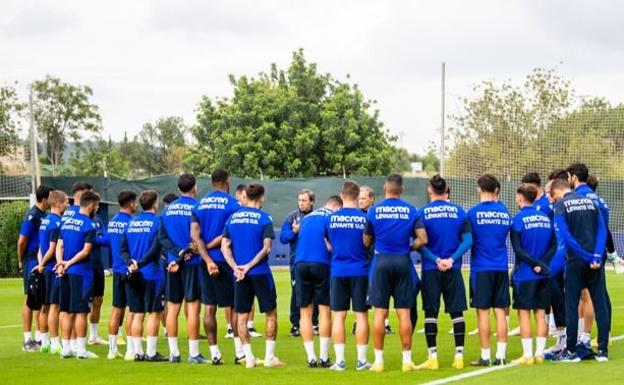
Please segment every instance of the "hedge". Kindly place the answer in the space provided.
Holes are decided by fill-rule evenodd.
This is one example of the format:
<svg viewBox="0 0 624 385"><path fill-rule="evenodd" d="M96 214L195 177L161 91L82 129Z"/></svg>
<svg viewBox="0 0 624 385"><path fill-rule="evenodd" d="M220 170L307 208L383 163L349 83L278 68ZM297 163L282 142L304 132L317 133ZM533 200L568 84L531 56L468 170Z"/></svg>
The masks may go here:
<svg viewBox="0 0 624 385"><path fill-rule="evenodd" d="M15 201L0 204L0 277L15 277L19 276L18 264L16 247L21 223L28 209L28 201Z"/></svg>

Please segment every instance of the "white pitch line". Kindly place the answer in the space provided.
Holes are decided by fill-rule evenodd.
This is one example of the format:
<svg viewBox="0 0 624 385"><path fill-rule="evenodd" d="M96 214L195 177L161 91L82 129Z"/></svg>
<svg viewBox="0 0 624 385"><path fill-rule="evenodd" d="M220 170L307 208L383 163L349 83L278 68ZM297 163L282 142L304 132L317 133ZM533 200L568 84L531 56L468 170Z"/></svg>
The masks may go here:
<svg viewBox="0 0 624 385"><path fill-rule="evenodd" d="M23 326L21 324L17 324L15 325L4 325L0 326L0 329L15 328Z"/></svg>
<svg viewBox="0 0 624 385"><path fill-rule="evenodd" d="M519 365L514 363L503 366L495 366L487 368L477 370L458 375L453 376L441 379L427 382L420 385L440 385L465 379L493 372L511 368Z"/></svg>
<svg viewBox="0 0 624 385"><path fill-rule="evenodd" d="M624 340L624 335L620 335L620 336L613 337L612 336L611 341L615 341Z"/></svg>

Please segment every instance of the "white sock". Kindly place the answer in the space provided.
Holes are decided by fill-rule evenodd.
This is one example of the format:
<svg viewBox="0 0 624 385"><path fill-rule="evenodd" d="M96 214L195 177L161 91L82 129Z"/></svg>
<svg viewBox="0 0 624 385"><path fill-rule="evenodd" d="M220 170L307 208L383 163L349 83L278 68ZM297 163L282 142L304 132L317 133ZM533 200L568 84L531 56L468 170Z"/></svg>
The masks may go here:
<svg viewBox="0 0 624 385"><path fill-rule="evenodd" d="M189 344L189 354L191 357L195 357L199 355L200 354L199 349L199 340L190 340L190 338L188 342Z"/></svg>
<svg viewBox="0 0 624 385"><path fill-rule="evenodd" d="M85 355L86 353L86 338L84 337L78 337L76 340L77 350L77 354L80 355Z"/></svg>
<svg viewBox="0 0 624 385"><path fill-rule="evenodd" d="M255 358L253 354L251 345L249 344L243 344L242 347L243 347L243 351L245 355L246 360L254 360Z"/></svg>
<svg viewBox="0 0 624 385"><path fill-rule="evenodd" d="M455 357L463 357L464 347L462 346L457 346L455 349Z"/></svg>
<svg viewBox="0 0 624 385"><path fill-rule="evenodd" d="M580 342L585 344L591 341L591 337L590 333L588 333L582 332L580 338Z"/></svg>
<svg viewBox="0 0 624 385"><path fill-rule="evenodd" d="M254 326L254 321L247 321L247 326L248 330L249 328L253 328Z"/></svg>
<svg viewBox="0 0 624 385"><path fill-rule="evenodd" d="M127 346L131 346L132 342L132 337L130 336L126 336L126 344Z"/></svg>
<svg viewBox="0 0 624 385"><path fill-rule="evenodd" d="M481 359L484 360L490 360L491 358L491 350L488 348L481 348Z"/></svg>
<svg viewBox="0 0 624 385"><path fill-rule="evenodd" d="M227 330L232 330L232 326L231 323L228 323L227 326Z"/></svg>
<svg viewBox="0 0 624 385"><path fill-rule="evenodd" d="M329 347L331 339L330 337L320 337L320 352L319 357L321 361L327 361L329 357Z"/></svg>
<svg viewBox="0 0 624 385"><path fill-rule="evenodd" d="M167 337L168 341L170 356L180 356L180 354L178 346L178 337Z"/></svg>
<svg viewBox="0 0 624 385"><path fill-rule="evenodd" d="M402 351L402 363L404 364L408 364L412 363L411 352L411 350L405 350L407 351Z"/></svg>
<svg viewBox="0 0 624 385"><path fill-rule="evenodd" d="M382 364L384 363L383 354L383 350L374 349L374 354L375 358L374 363L377 364Z"/></svg>
<svg viewBox="0 0 624 385"><path fill-rule="evenodd" d="M566 346L567 335L565 327L564 329L558 330L557 333L557 339L556 350L560 350Z"/></svg>
<svg viewBox="0 0 624 385"><path fill-rule="evenodd" d="M77 352L78 350L77 340L75 339L70 339L70 347L72 351L73 352Z"/></svg>
<svg viewBox="0 0 624 385"><path fill-rule="evenodd" d="M66 356L70 355L72 351L71 349L71 345L70 340L63 339L62 342L62 349L61 354L65 356Z"/></svg>
<svg viewBox="0 0 624 385"><path fill-rule="evenodd" d="M315 362L317 358L314 349L314 341L310 341L308 342L304 342L304 346L307 356L308 363L309 362L315 359Z"/></svg>
<svg viewBox="0 0 624 385"><path fill-rule="evenodd" d="M532 338L521 338L521 342L523 351L523 355L525 358L529 358L533 356L532 347ZM498 357L498 351L497 353L497 359Z"/></svg>
<svg viewBox="0 0 624 385"><path fill-rule="evenodd" d="M506 356L506 351L507 343L505 342L497 342L497 347L496 358L500 359L504 359Z"/></svg>
<svg viewBox="0 0 624 385"><path fill-rule="evenodd" d="M577 336L577 340L580 340L582 334L584 329L584 320L583 318L579 318L578 323Z"/></svg>
<svg viewBox="0 0 624 385"><path fill-rule="evenodd" d="M121 326L118 327L118 331L117 335L119 336L122 336L123 334L123 327Z"/></svg>
<svg viewBox="0 0 624 385"><path fill-rule="evenodd" d="M45 347L50 345L50 341L49 334L48 332L41 333L41 337L42 347Z"/></svg>
<svg viewBox="0 0 624 385"><path fill-rule="evenodd" d="M39 330L35 330L35 338L34 336L35 341L40 342L42 340L41 336L41 332Z"/></svg>
<svg viewBox="0 0 624 385"><path fill-rule="evenodd" d="M24 338L24 343L25 343L31 340L32 338L32 334L29 330L28 332L24 332L23 334Z"/></svg>
<svg viewBox="0 0 624 385"><path fill-rule="evenodd" d="M356 345L358 361L359 361L363 363L367 362L367 351L368 345Z"/></svg>
<svg viewBox="0 0 624 385"><path fill-rule="evenodd" d="M556 326L554 316L555 315L551 314L548 316L547 314L547 320L549 327L549 329L556 329Z"/></svg>
<svg viewBox="0 0 624 385"><path fill-rule="evenodd" d="M428 348L428 355L429 359L437 359L437 347L432 347Z"/></svg>
<svg viewBox="0 0 624 385"><path fill-rule="evenodd" d="M51 337L50 342L51 340L51 348L54 349L58 349L58 348L60 345L59 341L59 337Z"/></svg>
<svg viewBox="0 0 624 385"><path fill-rule="evenodd" d="M275 357L275 351L276 341L266 340L265 347L265 362L269 362L273 360Z"/></svg>
<svg viewBox="0 0 624 385"><path fill-rule="evenodd" d="M144 355L143 347L142 346L142 337L133 337L134 348L134 352L135 354Z"/></svg>
<svg viewBox="0 0 624 385"><path fill-rule="evenodd" d="M146 352L147 356L152 357L156 354L158 337L156 336L148 336L147 339L147 343Z"/></svg>
<svg viewBox="0 0 624 385"><path fill-rule="evenodd" d="M209 348L211 353L211 357L214 359L215 358L220 358L221 356L221 354L218 345L210 345Z"/></svg>
<svg viewBox="0 0 624 385"><path fill-rule="evenodd" d="M344 354L345 349L345 345L342 343L340 344L334 344L334 349L336 357L335 356L335 361L336 363L340 363L345 361L345 352Z"/></svg>
<svg viewBox="0 0 624 385"><path fill-rule="evenodd" d="M387 318L384 320L384 324L386 327L390 325L389 320Z"/></svg>
<svg viewBox="0 0 624 385"><path fill-rule="evenodd" d="M111 352L115 353L118 351L117 344L117 335L113 335L111 334L108 339L109 341L109 352Z"/></svg>
<svg viewBox="0 0 624 385"><path fill-rule="evenodd" d="M547 341L547 338L545 337L536 337L536 343L535 356L542 356L543 358L545 346Z"/></svg>
<svg viewBox="0 0 624 385"><path fill-rule="evenodd" d="M98 323L90 323L89 325L90 335L89 339L92 341L94 341L98 339L99 338L98 331Z"/></svg>
<svg viewBox="0 0 624 385"><path fill-rule="evenodd" d="M236 357L240 358L244 356L244 352L242 347L242 343L239 337L234 337L235 353Z"/></svg>

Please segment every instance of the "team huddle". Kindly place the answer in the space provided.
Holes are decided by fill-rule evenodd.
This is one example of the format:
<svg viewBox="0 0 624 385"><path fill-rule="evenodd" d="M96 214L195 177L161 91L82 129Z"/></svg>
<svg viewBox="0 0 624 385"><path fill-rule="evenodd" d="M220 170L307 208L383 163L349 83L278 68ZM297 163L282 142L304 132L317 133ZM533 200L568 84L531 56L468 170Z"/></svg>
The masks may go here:
<svg viewBox="0 0 624 385"><path fill-rule="evenodd" d="M607 362L612 310L605 279L605 262L610 261L620 273L624 264L615 251L609 225L609 206L595 193L597 183L584 164L573 164L565 170L554 170L543 188L538 173L527 173L516 191L517 214L513 217L499 198L501 186L495 176L485 174L476 181L480 202L468 211L452 202L448 183L436 174L426 185L430 203L419 209L401 199L403 180L397 173L387 177L383 187L384 199L375 204L373 190L346 179L339 194L330 197L321 208L313 210L314 193L303 189L297 198L301 206L284 221L278 238L291 246L292 303L291 308L291 335L301 335L309 367L345 371L345 321L348 310L355 312L356 370L384 371L384 337L389 331L388 319L391 298L398 318L403 371L438 370L437 339L441 298L451 321L455 344L454 369L464 368L466 291L461 269L463 256L470 251L469 303L476 311L481 355L471 366L505 365L510 307L517 309L523 354L514 364L542 364L545 359L574 363L588 358ZM276 355L277 317L277 291L268 259L275 236L272 216L262 210L266 195L263 185L253 183L237 188L236 197L230 195L230 180L227 171L217 168L211 175L212 191L198 200L195 176L183 173L178 180L179 197L168 195L160 212L159 194L151 190L141 192L123 191L118 193L119 212L105 226L96 215L101 199L88 183L77 182L72 189L74 203L71 207L66 193L41 185L36 192L37 201L23 222L18 243L19 266L23 273L26 298L22 312L24 332L23 350L59 354L62 359L98 357L87 349L87 328L91 343L103 343L97 333L104 292L104 267L96 252L107 246L112 257L113 306L108 326L108 359L182 362L178 344L178 318L182 309L187 323L188 363L221 365L225 363L217 342L217 308L223 308L235 349L234 365L276 367L285 365ZM421 293L428 359L418 366L412 362L412 338L417 319L417 295ZM264 359L255 358L249 338L259 336L252 323L255 301L266 318ZM200 329L202 304L204 308L203 325L210 351L210 360L200 353ZM492 361L490 346L490 309L496 317L496 352ZM547 350L548 318L555 320L557 344ZM169 354L165 356L156 350L162 323L167 338ZM422 270L420 279L410 256L415 249L421 256ZM595 317L597 328L597 351L592 350L590 331ZM510 274L507 247L510 239L516 262ZM375 359L369 363L368 349L371 326ZM533 350L531 312L536 319L535 346ZM317 358L313 335L319 334L320 350ZM333 362L328 355L332 341L335 355ZM33 316L37 325L34 339L31 332ZM369 309L373 308L373 325L369 326ZM126 344L126 355L120 354L119 345ZM120 338L125 325L126 342Z"/></svg>

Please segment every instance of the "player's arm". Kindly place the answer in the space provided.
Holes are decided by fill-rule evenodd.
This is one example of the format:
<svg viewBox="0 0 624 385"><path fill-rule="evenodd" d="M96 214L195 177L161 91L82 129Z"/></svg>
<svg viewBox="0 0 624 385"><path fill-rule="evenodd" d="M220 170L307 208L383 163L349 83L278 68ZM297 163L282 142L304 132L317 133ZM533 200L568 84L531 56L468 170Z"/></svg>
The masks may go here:
<svg viewBox="0 0 624 385"><path fill-rule="evenodd" d="M206 245L202 237L201 233L201 229L196 217L194 215L190 227L190 232L192 241L196 244L198 252L201 257L205 263L207 267L208 271L210 275L218 274L218 268L208 253Z"/></svg>
<svg viewBox="0 0 624 385"><path fill-rule="evenodd" d="M64 263L67 268L75 264L88 257L91 252L93 248L93 245L95 241L95 231L89 231L85 238L85 242L82 249L75 255L70 259Z"/></svg>
<svg viewBox="0 0 624 385"><path fill-rule="evenodd" d="M164 225L164 221L161 222L158 234L158 241L161 247L161 251L168 254L170 253L176 256L175 260L170 260L168 264L174 263L180 265L183 263L186 250L175 246L169 237Z"/></svg>
<svg viewBox="0 0 624 385"><path fill-rule="evenodd" d="M42 267L44 266L54 258L56 249L56 246L58 239L59 230L60 229L56 228L50 232L49 245L49 247L45 255L43 255L39 264L41 268Z"/></svg>
<svg viewBox="0 0 624 385"><path fill-rule="evenodd" d="M534 258L522 247L521 242L521 233L513 229L510 233L510 239L513 250L517 259L533 267L537 266L541 266L540 262Z"/></svg>
<svg viewBox="0 0 624 385"><path fill-rule="evenodd" d="M219 235L206 244L206 248L207 250L211 250L217 248L219 248L221 245L222 239L222 235Z"/></svg>
<svg viewBox="0 0 624 385"><path fill-rule="evenodd" d="M607 224L603 215L599 209L598 211L598 225L593 253L593 264L600 264L602 261L602 256L605 250L608 232Z"/></svg>
<svg viewBox="0 0 624 385"><path fill-rule="evenodd" d="M221 251L224 256L224 258L228 265L236 272L237 265L233 255L231 246L232 242L229 235L228 230L226 225L223 234L221 244Z"/></svg>
<svg viewBox="0 0 624 385"><path fill-rule="evenodd" d="M363 240L364 246L368 249L373 245L374 241L374 230L372 218L370 211L367 217L365 228L363 234Z"/></svg>
<svg viewBox="0 0 624 385"><path fill-rule="evenodd" d="M263 245L262 249L258 252L250 262L245 265L244 269L243 269L245 273L262 261L263 259L267 258L271 251L272 247L272 238L263 238Z"/></svg>
<svg viewBox="0 0 624 385"><path fill-rule="evenodd" d="M571 249L575 253L581 257L586 263L591 264L593 259L593 255L585 250L574 238L571 233L565 217L563 214L557 213L555 215L555 224L557 229L556 234L561 238L561 242L565 243L565 247Z"/></svg>
<svg viewBox="0 0 624 385"><path fill-rule="evenodd" d="M555 234L553 234L548 248L544 256L541 260L545 265L545 266L549 268L547 269L548 273L544 271L541 272L544 274L550 274L550 264L553 259L558 251L558 243ZM544 270L544 266L542 266L542 270Z"/></svg>
<svg viewBox="0 0 624 385"><path fill-rule="evenodd" d="M426 231L422 221L419 217L415 222L414 230L415 240L412 246L412 249L417 250L421 249L423 247L428 243L428 239Z"/></svg>
<svg viewBox="0 0 624 385"><path fill-rule="evenodd" d="M94 240L94 244L97 246L103 247L107 247L110 245L107 234L107 229L100 223L99 229L96 232L96 234Z"/></svg>
<svg viewBox="0 0 624 385"><path fill-rule="evenodd" d="M132 260L130 252L126 232L122 233L122 234L120 246L120 255L126 266L130 266L132 264Z"/></svg>
<svg viewBox="0 0 624 385"><path fill-rule="evenodd" d="M294 215L289 215L283 223L281 227L280 234L280 243L287 244L294 240L298 236L293 230L293 225Z"/></svg>
<svg viewBox="0 0 624 385"><path fill-rule="evenodd" d="M22 223L20 229L20 233L18 238L17 245L18 266L20 271L22 271L23 260L26 253L28 243L31 237L34 235L35 225L32 220L26 219Z"/></svg>
<svg viewBox="0 0 624 385"><path fill-rule="evenodd" d="M459 259L472 247L473 241L472 229L469 218L466 217L463 224L462 231L461 239L462 239L460 244L451 257L453 261L457 261Z"/></svg>
<svg viewBox="0 0 624 385"><path fill-rule="evenodd" d="M157 238L157 233L153 239L150 248L145 254L138 259L136 263L138 268L143 267L152 262L158 262L161 252L161 245Z"/></svg>

